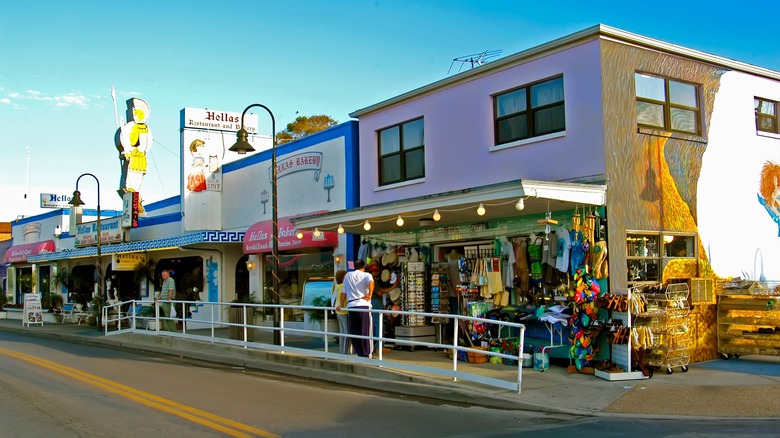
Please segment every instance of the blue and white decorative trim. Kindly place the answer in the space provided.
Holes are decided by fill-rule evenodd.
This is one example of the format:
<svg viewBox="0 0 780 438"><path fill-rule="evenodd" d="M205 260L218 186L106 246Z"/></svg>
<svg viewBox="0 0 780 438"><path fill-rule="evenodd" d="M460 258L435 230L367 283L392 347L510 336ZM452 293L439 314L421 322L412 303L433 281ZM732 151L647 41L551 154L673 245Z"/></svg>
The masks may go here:
<svg viewBox="0 0 780 438"><path fill-rule="evenodd" d="M140 252L161 249L182 247L202 243L243 243L245 233L233 231L201 231L180 236L153 240L101 245L101 254L106 255L121 253ZM43 262L95 256L97 255L97 247L89 247L46 253L41 253L27 258L29 263Z"/></svg>

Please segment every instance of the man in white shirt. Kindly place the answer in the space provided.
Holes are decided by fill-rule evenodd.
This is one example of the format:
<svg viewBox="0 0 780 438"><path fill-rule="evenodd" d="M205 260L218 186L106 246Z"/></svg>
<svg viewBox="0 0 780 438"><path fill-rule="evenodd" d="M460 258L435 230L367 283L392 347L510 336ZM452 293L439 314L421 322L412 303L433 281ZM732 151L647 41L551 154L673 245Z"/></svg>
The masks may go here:
<svg viewBox="0 0 780 438"><path fill-rule="evenodd" d="M365 271L365 263L362 259L354 262L355 270L347 273L344 279L344 284L343 288L346 295L347 303L347 309L371 309L371 298L374 287L373 275ZM358 312L350 311L348 315L348 326L350 335L370 336L371 322L371 316L370 312ZM351 338L353 349L358 356L365 357L371 357L371 339Z"/></svg>

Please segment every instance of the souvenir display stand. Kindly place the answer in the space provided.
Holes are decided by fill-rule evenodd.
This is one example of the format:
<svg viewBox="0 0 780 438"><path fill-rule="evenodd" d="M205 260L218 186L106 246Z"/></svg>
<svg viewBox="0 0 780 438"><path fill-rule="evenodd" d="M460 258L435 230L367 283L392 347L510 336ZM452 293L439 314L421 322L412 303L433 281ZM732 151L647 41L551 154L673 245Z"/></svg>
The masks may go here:
<svg viewBox="0 0 780 438"><path fill-rule="evenodd" d="M683 372L687 372L690 358L688 351L691 341L691 337L688 320L690 310L689 301L689 289L687 283L675 283L667 285L663 293L647 293L643 295L646 307L644 312L637 315L638 322L635 337L639 339L642 344L648 347L649 351L645 358L648 365L666 368L667 374L672 374L674 368L679 367Z"/></svg>
<svg viewBox="0 0 780 438"><path fill-rule="evenodd" d="M403 269L402 279L402 306L404 311L415 312L427 312L426 286L427 282L425 262L406 262L401 264ZM395 339L400 340L406 340L435 343L436 327L426 324L426 317L419 315L402 315L400 325L395 327ZM410 350L415 350L413 345Z"/></svg>
<svg viewBox="0 0 780 438"><path fill-rule="evenodd" d="M775 290L768 290L759 284L753 282L736 287L723 289L718 295L717 331L718 337L718 352L726 358L752 354L771 355L780 355L780 294Z"/></svg>
<svg viewBox="0 0 780 438"><path fill-rule="evenodd" d="M633 314L636 310L632 304L640 297L635 287L624 291L620 291L607 297L607 302L616 303L609 305L609 318L607 330L609 330L608 341L610 362L614 365L614 370L595 369L595 375L600 378L611 381L635 380L646 379L651 376L645 376L642 371L633 368L632 352L634 351L633 336L618 336L618 332L625 329L621 327L633 327Z"/></svg>
<svg viewBox="0 0 780 438"><path fill-rule="evenodd" d="M451 313L450 302L451 295L450 291L449 268L447 263L436 263L432 265L430 282L431 288L431 300L430 313L439 313L443 315L447 315ZM436 343L443 343L446 336L444 332L450 321L446 318L433 317L430 322L435 326Z"/></svg>

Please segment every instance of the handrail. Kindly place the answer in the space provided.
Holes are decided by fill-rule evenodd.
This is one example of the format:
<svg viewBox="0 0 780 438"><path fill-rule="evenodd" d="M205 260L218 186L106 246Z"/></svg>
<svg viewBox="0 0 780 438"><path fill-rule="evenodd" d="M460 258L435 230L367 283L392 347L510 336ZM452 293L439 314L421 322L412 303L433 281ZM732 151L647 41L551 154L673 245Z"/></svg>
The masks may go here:
<svg viewBox="0 0 780 438"><path fill-rule="evenodd" d="M200 309L197 318L187 318L185 314L174 317L160 316L160 308L151 300L130 300L104 306L101 310L105 336L126 333L177 337L236 345L246 348L252 348L284 352L288 351L316 357L333 358L397 369L425 373L441 377L452 377L454 382L460 378L521 393L525 324L482 318L447 314L359 308L345 310L352 312L365 312L379 317L379 335L369 336L355 335L328 330L328 322L337 319L329 315L336 308L305 305L294 305L176 300L159 301L169 303L172 307L189 309L192 305ZM453 321L452 328L452 342L446 344L384 337L382 333L386 317L391 314L421 316ZM458 345L459 333L462 323L497 325L500 333L507 329L518 329L518 350L517 355L477 348L473 345L466 346ZM389 342L398 345L414 347L425 347L452 351L452 370L385 360L382 347ZM487 355L515 361L517 365L517 378L511 381L469 373L458 369L460 351ZM328 339L334 337L368 339L379 342L375 358L362 358L329 351ZM285 317L298 311L322 311L323 316L320 330L297 326L302 321L293 321ZM286 336L313 336L323 338L324 351L285 345ZM279 326L254 324L254 318L247 318L250 311L253 316L256 309L279 309ZM260 332L279 332L280 345L252 340L255 329ZM217 329L226 328L240 331L240 339L228 339L218 336ZM229 320L228 313L229 308L241 308L245 317L237 322ZM179 331L160 330L163 323L187 321ZM151 307L152 314L146 315L139 313L145 308ZM203 308L208 308L209 312L200 315ZM152 321L155 330L148 330Z"/></svg>

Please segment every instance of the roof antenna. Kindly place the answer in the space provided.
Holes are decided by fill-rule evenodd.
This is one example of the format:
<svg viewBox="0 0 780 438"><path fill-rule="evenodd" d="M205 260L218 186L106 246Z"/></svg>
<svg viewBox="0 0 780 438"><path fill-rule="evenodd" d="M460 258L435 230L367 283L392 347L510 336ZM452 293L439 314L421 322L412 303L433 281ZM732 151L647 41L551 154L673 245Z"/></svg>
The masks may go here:
<svg viewBox="0 0 780 438"><path fill-rule="evenodd" d="M496 50L486 50L482 52L463 56L454 58L451 64L447 74L450 73L455 62L459 62L462 64L458 70L459 73L468 62L470 64L472 69L478 66L482 65L489 59L499 56L502 52L501 48Z"/></svg>

